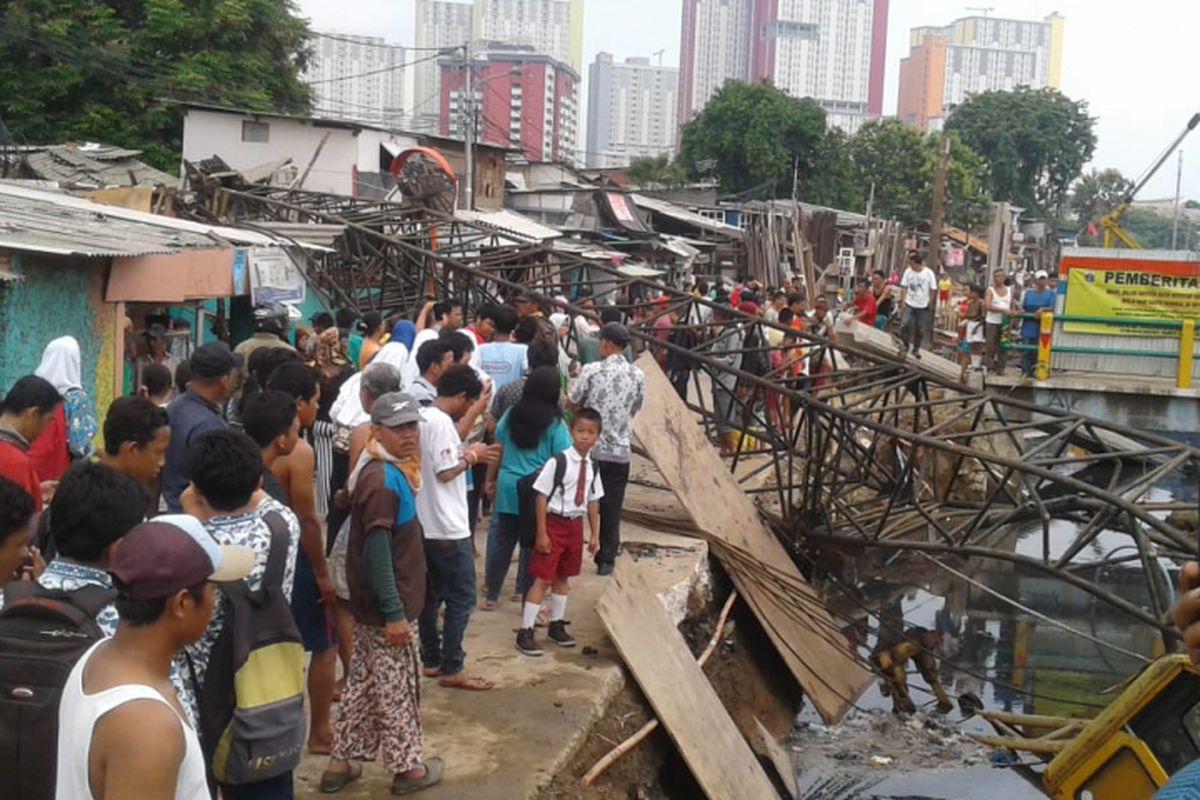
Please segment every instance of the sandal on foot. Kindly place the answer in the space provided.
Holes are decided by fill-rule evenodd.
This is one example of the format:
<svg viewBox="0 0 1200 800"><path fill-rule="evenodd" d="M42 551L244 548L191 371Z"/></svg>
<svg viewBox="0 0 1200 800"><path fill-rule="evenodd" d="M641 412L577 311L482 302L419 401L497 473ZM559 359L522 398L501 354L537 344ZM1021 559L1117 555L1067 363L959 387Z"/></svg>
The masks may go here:
<svg viewBox="0 0 1200 800"><path fill-rule="evenodd" d="M392 793L396 795L406 795L434 785L440 782L444 771L444 761L437 756L424 761L425 773L421 778L415 779L407 778L402 775L396 775L393 780L391 788Z"/></svg>
<svg viewBox="0 0 1200 800"><path fill-rule="evenodd" d="M324 771L321 776L319 787L320 793L338 793L348 784L359 779L362 774L363 769L361 764L354 762L349 762L349 769L343 772Z"/></svg>
<svg viewBox="0 0 1200 800"><path fill-rule="evenodd" d="M480 609L483 611L493 611L497 609L499 604L498 600L486 599L480 604Z"/></svg>
<svg viewBox="0 0 1200 800"><path fill-rule="evenodd" d="M442 673L440 667L422 667L422 676L429 678L434 678L439 677Z"/></svg>
<svg viewBox="0 0 1200 800"><path fill-rule="evenodd" d="M479 676L468 675L460 672L454 675L443 675L438 680L438 685L442 687L460 689L471 691L486 691L494 688L494 683L486 679Z"/></svg>

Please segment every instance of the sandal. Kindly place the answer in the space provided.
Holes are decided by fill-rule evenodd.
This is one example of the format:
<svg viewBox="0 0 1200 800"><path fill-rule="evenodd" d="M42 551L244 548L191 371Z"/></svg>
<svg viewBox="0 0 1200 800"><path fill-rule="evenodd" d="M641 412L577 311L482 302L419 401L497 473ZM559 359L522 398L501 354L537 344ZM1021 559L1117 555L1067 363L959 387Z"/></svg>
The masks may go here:
<svg viewBox="0 0 1200 800"><path fill-rule="evenodd" d="M438 680L438 685L443 687L461 689L471 691L486 691L494 688L494 683L484 678L477 676L468 675L463 672L452 675L443 675Z"/></svg>
<svg viewBox="0 0 1200 800"><path fill-rule="evenodd" d="M351 761L348 769L344 772L335 772L327 770L322 773L319 786L319 792L328 794L340 792L348 784L359 779L364 769L361 764Z"/></svg>
<svg viewBox="0 0 1200 800"><path fill-rule="evenodd" d="M444 761L437 756L424 761L425 773L422 777L417 779L407 778L401 774L394 777L391 788L392 793L398 795L406 795L434 785L440 782L444 771Z"/></svg>
<svg viewBox="0 0 1200 800"><path fill-rule="evenodd" d="M429 678L434 678L441 675L441 667L422 667L422 676Z"/></svg>
<svg viewBox="0 0 1200 800"><path fill-rule="evenodd" d="M499 606L498 600L490 599L485 599L480 605L480 609L483 611L495 611Z"/></svg>

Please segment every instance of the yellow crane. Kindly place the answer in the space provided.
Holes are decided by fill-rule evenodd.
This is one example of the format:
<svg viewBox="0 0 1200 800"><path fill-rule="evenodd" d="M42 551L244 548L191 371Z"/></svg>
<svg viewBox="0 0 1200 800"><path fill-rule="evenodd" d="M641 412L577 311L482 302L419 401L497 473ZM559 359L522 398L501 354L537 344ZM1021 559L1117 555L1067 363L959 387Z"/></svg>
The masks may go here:
<svg viewBox="0 0 1200 800"><path fill-rule="evenodd" d="M1193 129L1200 125L1200 112L1193 115L1186 127L1148 170L1143 175L1139 181L1112 211L1101 217L1100 224L1103 231L1104 248L1112 248L1118 246L1118 242L1131 249L1141 249L1141 246L1133 236L1120 225L1121 219L1131 206L1135 197L1174 152Z"/></svg>

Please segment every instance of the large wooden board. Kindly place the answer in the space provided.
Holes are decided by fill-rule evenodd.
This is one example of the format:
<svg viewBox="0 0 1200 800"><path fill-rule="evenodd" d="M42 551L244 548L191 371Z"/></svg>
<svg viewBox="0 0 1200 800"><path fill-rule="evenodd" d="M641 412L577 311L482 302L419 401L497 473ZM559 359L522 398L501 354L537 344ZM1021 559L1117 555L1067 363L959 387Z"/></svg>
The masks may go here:
<svg viewBox="0 0 1200 800"><path fill-rule="evenodd" d="M811 702L827 722L838 721L871 678L837 632L838 628L816 594L811 590L774 534L765 526L751 498L742 491L706 437L701 426L680 399L653 358L646 353L636 362L646 376L646 401L634 420L634 435L699 530L759 562L784 573L807 592L802 610L775 590L758 574L750 572L733 559L723 561L731 577Z"/></svg>
<svg viewBox="0 0 1200 800"><path fill-rule="evenodd" d="M596 608L612 640L709 800L768 800L778 797L769 779L669 617L663 605L640 574L626 561L618 568Z"/></svg>

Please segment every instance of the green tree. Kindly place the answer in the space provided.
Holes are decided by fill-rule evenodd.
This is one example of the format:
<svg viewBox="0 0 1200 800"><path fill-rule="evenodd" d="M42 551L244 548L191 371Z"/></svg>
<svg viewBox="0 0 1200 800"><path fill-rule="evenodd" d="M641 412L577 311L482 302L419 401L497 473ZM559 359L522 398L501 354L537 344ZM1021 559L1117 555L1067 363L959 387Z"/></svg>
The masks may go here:
<svg viewBox="0 0 1200 800"><path fill-rule="evenodd" d="M143 150L145 160L162 169L177 168L182 136L182 113L172 99L267 111L308 112L312 91L298 79L307 61L311 32L291 0L47 0L12 0L0 4L0 116L12 137L19 142L50 143L83 138Z"/></svg>
<svg viewBox="0 0 1200 800"><path fill-rule="evenodd" d="M1068 203L1071 211L1082 226L1089 222L1098 223L1101 217L1115 209L1133 189L1134 185L1132 181L1125 178L1116 168L1108 168L1101 171L1093 170L1079 178L1074 185Z"/></svg>
<svg viewBox="0 0 1200 800"><path fill-rule="evenodd" d="M865 190L851 153L851 140L842 130L834 128L827 132L817 149L814 172L799 188L799 195L805 201L834 208L849 210L859 210L865 206Z"/></svg>
<svg viewBox="0 0 1200 800"><path fill-rule="evenodd" d="M723 191L733 193L761 186L770 187L775 196L789 196L791 192L794 163L798 166L798 177L802 185L813 172L817 151L824 136L825 112L811 99L796 100L768 83L749 84L731 81L723 86L696 117L683 127L679 161L692 176L707 174L704 162L716 161L715 171Z"/></svg>
<svg viewBox="0 0 1200 800"><path fill-rule="evenodd" d="M633 159L625 173L642 188L651 188L660 187L670 189L678 188L686 184L687 176L683 168L677 163L673 163L666 155L655 157L643 157Z"/></svg>
<svg viewBox="0 0 1200 800"><path fill-rule="evenodd" d="M1049 217L1057 217L1064 205L1070 187L1079 176L1095 150L1094 119L1089 116L1086 102L1071 100L1056 90L1023 87L1009 92L988 92L972 96L952 111L946 123L946 130L957 133L965 144L982 157L986 166L986 189L996 199L1013 203Z"/></svg>
<svg viewBox="0 0 1200 800"><path fill-rule="evenodd" d="M867 193L872 182L875 186L874 213L878 216L895 219L910 225L929 219L932 207L932 188L936 173L941 145L941 135L922 136L918 131L895 118L868 121L848 143L858 185ZM968 228L981 221L989 204L982 190L983 166L981 159L952 133L947 175L946 221L953 225Z"/></svg>

